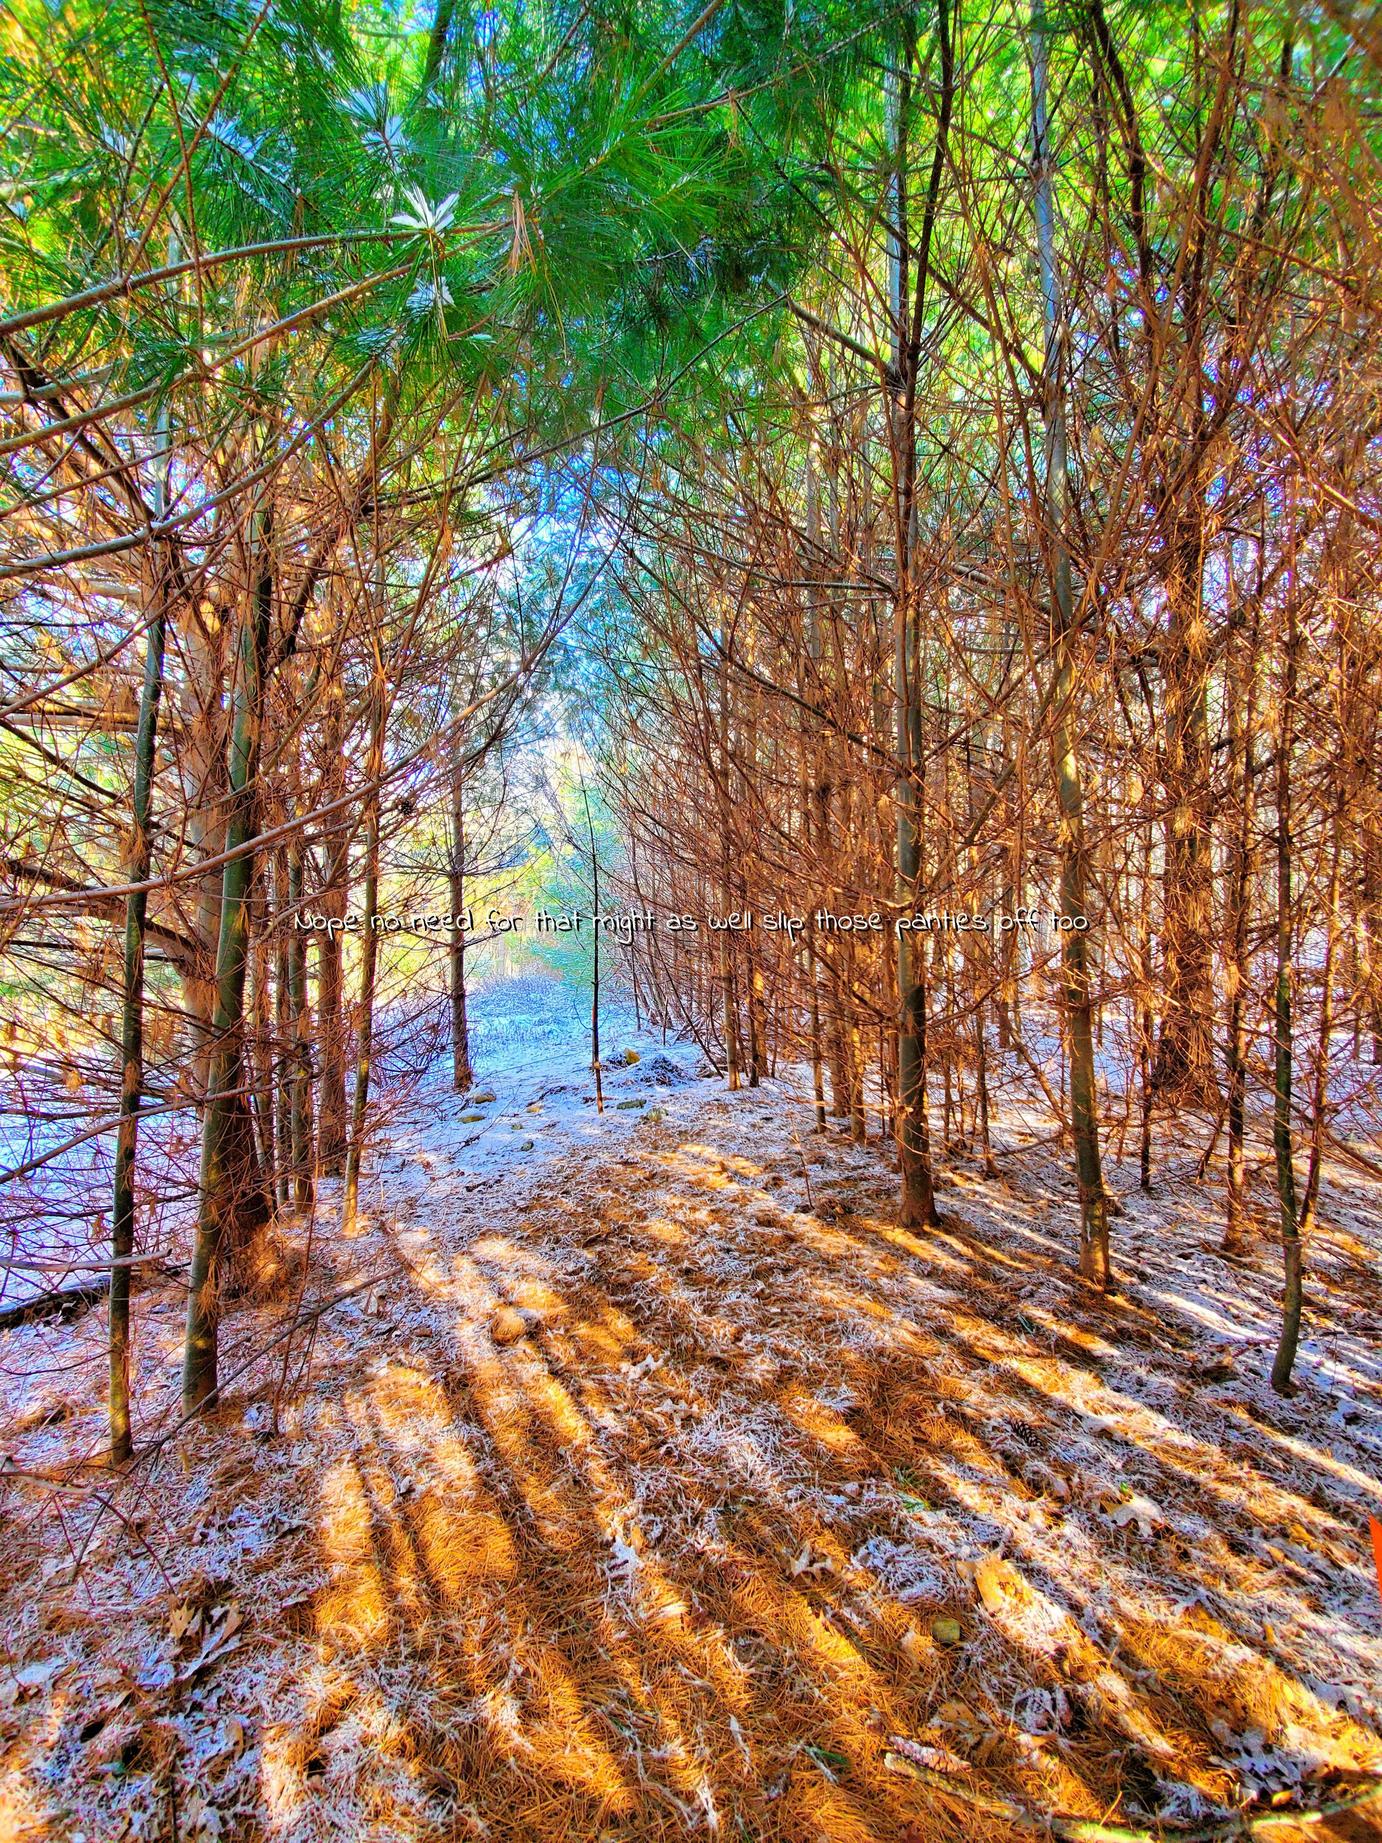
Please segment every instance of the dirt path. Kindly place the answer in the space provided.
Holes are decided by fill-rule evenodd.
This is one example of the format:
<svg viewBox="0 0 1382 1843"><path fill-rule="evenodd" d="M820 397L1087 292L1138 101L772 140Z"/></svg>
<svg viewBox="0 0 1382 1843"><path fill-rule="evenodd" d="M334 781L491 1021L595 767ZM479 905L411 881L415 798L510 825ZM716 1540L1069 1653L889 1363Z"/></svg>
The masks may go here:
<svg viewBox="0 0 1382 1843"><path fill-rule="evenodd" d="M575 1083L516 1068L468 1123L439 1088L400 1123L355 1242L321 1238L311 1297L361 1289L321 1318L306 1374L272 1426L281 1352L250 1367L215 1423L183 1439L95 1531L78 1585L35 1489L11 1486L5 1508L8 1669L0 1669L0 1837L165 1837L195 1838L625 1840L685 1837L877 1843L1026 1834L1004 1811L1052 1810L1126 1826L1196 1825L1248 1799L1324 1803L1381 1767L1382 1619L1366 1543L1366 1507L1378 1505L1372 1383L1350 1353L1366 1345L1368 1269L1346 1236L1335 1250L1318 1361L1297 1401L1273 1402L1259 1384L1270 1283L1238 1314L1201 1244L1196 1200L1134 1199L1119 1232L1140 1263L1126 1299L1089 1301L1068 1264L1070 1205L1044 1153L1012 1157L1000 1182L956 1166L943 1230L922 1240L897 1229L880 1152L810 1135L811 1112L776 1092L726 1096L680 1051L662 1066L645 1059L613 1076L603 1119ZM17 1461L38 1470L99 1420L81 1387L46 1380L68 1411L9 1442ZM90 1358L102 1327L11 1332L5 1367ZM177 1350L173 1294L143 1301L141 1357L149 1386ZM86 1500L63 1498L74 1539L91 1521ZM236 1332L247 1350L271 1318L246 1312ZM1339 1839L1370 1833L1358 1815L1332 1828Z"/></svg>

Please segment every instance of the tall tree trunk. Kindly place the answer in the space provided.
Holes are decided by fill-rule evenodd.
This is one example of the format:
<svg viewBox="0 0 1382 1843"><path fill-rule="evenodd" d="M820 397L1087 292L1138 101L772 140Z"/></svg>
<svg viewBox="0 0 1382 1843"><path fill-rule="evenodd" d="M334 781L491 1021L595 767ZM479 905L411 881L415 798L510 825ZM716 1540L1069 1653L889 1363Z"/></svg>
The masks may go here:
<svg viewBox="0 0 1382 1843"><path fill-rule="evenodd" d="M819 990L819 978L814 950L811 954L810 994L811 1011L810 1028L813 1091L815 1117L815 1132L822 1134L826 1131L827 1122Z"/></svg>
<svg viewBox="0 0 1382 1843"><path fill-rule="evenodd" d="M367 777L364 884L364 908L362 922L360 990L357 1036L357 1057L344 1188L343 1220L346 1230L353 1229L357 1218L359 1187L365 1141L372 1057L374 1010L378 954L378 902L381 800L379 783L382 776L387 693L381 665L377 654L371 701L371 727L366 769Z"/></svg>
<svg viewBox="0 0 1382 1843"><path fill-rule="evenodd" d="M1164 1002L1152 1080L1155 1092L1201 1097L1214 1092L1212 949L1213 868L1210 837L1208 720L1209 637L1204 608L1204 506L1198 470L1181 489L1185 503L1168 511L1163 574L1169 621L1166 643L1164 726L1168 807L1164 871Z"/></svg>
<svg viewBox="0 0 1382 1843"><path fill-rule="evenodd" d="M858 951L852 934L846 940L844 951L845 976L847 983L849 1010L849 1023L847 1037L847 1061L849 1082L851 1139L860 1145L867 1142L867 1125L865 1100L866 1057L862 1040L856 966Z"/></svg>
<svg viewBox="0 0 1382 1843"><path fill-rule="evenodd" d="M592 945L593 951L591 1005L591 1067L594 1075L597 1112L603 1113L604 1107L600 1045L600 976L599 873L598 854L587 790L583 782L582 791L590 845L592 877Z"/></svg>
<svg viewBox="0 0 1382 1843"><path fill-rule="evenodd" d="M139 1112L144 1088L143 1027L145 940L148 892L137 888L126 899L121 1027L122 1071L119 1122L115 1151L112 1220L112 1265L109 1299L109 1420L112 1462L124 1465L132 1455L130 1396L131 1337L130 1332L131 1263L135 1244L135 1174ZM163 686L168 604L167 565L160 546L154 546L147 573L154 614L147 632L144 673L136 736L132 800L132 824L127 870L127 880L135 886L148 880L151 862L150 824L159 708ZM156 489L155 508L162 512L162 483Z"/></svg>
<svg viewBox="0 0 1382 1843"><path fill-rule="evenodd" d="M1284 1277L1282 1326L1271 1375L1272 1388L1281 1393L1288 1392L1298 1344L1303 1308L1302 1260L1291 1123L1293 1056L1292 1044L1293 928L1291 824L1291 771L1299 645L1298 622L1293 595L1287 613L1283 698L1277 741L1276 778L1276 971L1274 1013L1274 1103L1273 1132Z"/></svg>
<svg viewBox="0 0 1382 1843"><path fill-rule="evenodd" d="M814 867L823 865L827 852L826 815L827 798L821 789L822 767L818 736L818 721L809 711L808 700L818 695L821 650L819 597L814 589L807 592L807 628L805 658L798 664L798 692L801 702L798 741L800 753L799 794L801 831ZM825 1133L827 1121L820 991L821 972L814 920L808 920L804 943L810 990L810 1050L816 1133ZM816 569L820 551L821 527L816 452L812 443L806 452L806 531L809 568ZM808 912L813 908L809 902L803 905ZM809 667L810 680L803 675Z"/></svg>
<svg viewBox="0 0 1382 1843"><path fill-rule="evenodd" d="M756 1089L760 1084L765 1064L765 1016L766 1006L763 970L750 940L746 950L748 973L749 1074L748 1086Z"/></svg>
<svg viewBox="0 0 1382 1843"><path fill-rule="evenodd" d="M228 778L229 798L226 851L236 853L224 866L216 959L209 1088L203 1119L198 1213L191 1263L182 1391L184 1411L189 1414L214 1401L217 1389L218 1330L223 1261L230 1245L247 1237L261 1224L265 1213L253 1164L253 1138L242 1092L244 1065L244 1002L254 853L247 848L255 825L254 777L257 767L263 685L274 586L271 519L260 513L258 540L252 552L257 574L251 593L245 597L241 621Z"/></svg>
<svg viewBox="0 0 1382 1843"><path fill-rule="evenodd" d="M905 30L900 74L890 85L892 183L889 219L889 292L893 334L891 412L896 570L894 630L894 685L896 701L896 795L895 894L900 913L915 905L921 870L919 779L925 768L919 660L920 641L914 561L917 524L916 382L931 248L955 89L950 0L938 0L937 18L941 58L940 108L913 280L909 270L908 185L913 28ZM938 1223L926 1103L927 1003L924 948L918 949L909 929L898 934L898 1137L902 1225L912 1227Z"/></svg>
<svg viewBox="0 0 1382 1843"><path fill-rule="evenodd" d="M1065 342L1064 305L1056 257L1053 182L1048 106L1048 31L1044 0L1034 0L1031 17L1035 202L1045 335L1043 370L1046 524L1050 558L1053 639L1056 652L1053 751L1057 799L1061 818L1060 900L1065 917L1087 918L1087 858L1082 771L1078 752L1076 710L1078 691L1074 657L1072 573L1066 529L1068 482L1063 380ZM1079 1265L1082 1276L1105 1288L1110 1284L1108 1221L1099 1147L1096 1079L1086 933L1069 926L1062 933L1063 995L1070 1054L1070 1103L1081 1214Z"/></svg>
<svg viewBox="0 0 1382 1843"><path fill-rule="evenodd" d="M292 1037L292 1057L290 1079L290 1138L293 1196L298 1209L311 1208L314 1197L311 1103L311 1024L307 988L306 941L295 926L288 934L287 953L288 994ZM288 896L294 919L299 915L303 897L303 867L301 842L295 838L288 847Z"/></svg>
<svg viewBox="0 0 1382 1843"><path fill-rule="evenodd" d="M274 1003L276 1039L274 1065L274 1101L277 1143L289 1149L289 1156L280 1161L275 1177L275 1196L279 1211L286 1214L293 1201L293 1176L291 1099L296 1050L294 1021L291 1003L290 948L291 944L290 923L284 926L291 911L286 848L279 847L274 859L274 884L279 922L275 947Z"/></svg>
<svg viewBox="0 0 1382 1843"><path fill-rule="evenodd" d="M247 1014L253 1025L247 1056L248 1099L257 1160L271 1197L278 1182L280 1158L286 1162L289 1148L276 1135L274 1108L273 1032L271 1006L270 953L265 931L267 904L263 875L258 875L250 894Z"/></svg>
<svg viewBox="0 0 1382 1843"><path fill-rule="evenodd" d="M1382 1066L1382 834L1373 829L1361 842L1361 893L1360 912L1364 990L1371 1037L1371 1059L1374 1066Z"/></svg>
<svg viewBox="0 0 1382 1843"><path fill-rule="evenodd" d="M748 1086L752 1089L760 1086L766 1063L766 996L763 970L756 934L752 930L744 935L745 994L748 1036ZM746 780L751 786L759 773L760 752L759 692L751 686L748 699L748 713L743 742ZM750 912L750 875L756 876L757 866L752 854L740 858L739 871L740 900L746 912Z"/></svg>
<svg viewBox="0 0 1382 1843"><path fill-rule="evenodd" d="M733 899L730 852L730 697L727 636L722 636L719 693L720 822L721 826L722 919L727 919ZM720 972L725 1044L727 1086L731 1091L739 1089L741 1062L734 972L733 933L726 924L720 931L721 960Z"/></svg>
<svg viewBox="0 0 1382 1843"><path fill-rule="evenodd" d="M1152 1077L1155 1022L1151 995L1153 983L1151 957L1151 897L1153 878L1153 822L1149 817L1142 827L1142 857L1139 894L1140 901L1138 990L1133 995L1134 1027L1136 1031L1139 1105L1139 1187L1145 1193L1151 1189L1152 1155L1152 1122L1155 1096Z"/></svg>
<svg viewBox="0 0 1382 1843"><path fill-rule="evenodd" d="M850 1098L847 1075L846 1036L844 1021L844 1006L837 946L832 949L829 957L823 956L829 977L828 1000L830 1099L830 1116L839 1119L848 1119L850 1111Z"/></svg>
<svg viewBox="0 0 1382 1843"><path fill-rule="evenodd" d="M318 1028L320 1063L318 1125L318 1159L323 1175L340 1176L344 1169L347 1124L345 1078L344 980L342 930L329 927L318 934ZM322 912L329 921L343 921L347 911L349 888L349 829L342 814L333 814L324 831L325 877L320 899ZM345 791L345 729L343 689L337 677L327 690L324 720L325 777L328 802L338 800Z"/></svg>
<svg viewBox="0 0 1382 1843"><path fill-rule="evenodd" d="M1255 662L1259 627L1255 617L1249 642L1246 685L1240 686L1235 651L1230 651L1225 683L1231 772L1234 778L1238 800L1226 879L1228 938L1225 971L1227 1018L1225 1043L1227 1128L1225 1252L1241 1253L1245 1245L1247 1184L1245 1146L1248 1031L1246 997L1249 972L1248 937L1249 892L1252 873L1252 827L1255 792L1254 736L1255 726Z"/></svg>
<svg viewBox="0 0 1382 1843"><path fill-rule="evenodd" d="M1333 817L1330 878L1327 897L1326 946L1322 968L1319 1030L1311 1099L1311 1135L1306 1180L1300 1208L1299 1232L1302 1249L1308 1247L1314 1226L1323 1166L1327 1122L1330 1063L1334 1018L1334 976L1340 933L1340 894L1343 849L1345 784L1341 781L1338 801Z"/></svg>
<svg viewBox="0 0 1382 1843"><path fill-rule="evenodd" d="M455 923L450 932L449 955L450 1008L454 1089L462 1093L469 1091L474 1079L469 1042L465 957L466 949L465 930L460 924L465 902L465 854L464 785L458 745L451 781L451 854L448 880L450 911Z"/></svg>

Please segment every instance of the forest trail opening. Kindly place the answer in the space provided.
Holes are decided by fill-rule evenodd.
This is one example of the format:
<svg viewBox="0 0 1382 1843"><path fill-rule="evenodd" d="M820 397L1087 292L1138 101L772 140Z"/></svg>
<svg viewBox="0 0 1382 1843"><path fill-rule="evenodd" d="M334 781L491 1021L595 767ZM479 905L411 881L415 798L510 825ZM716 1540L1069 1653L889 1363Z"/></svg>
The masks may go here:
<svg viewBox="0 0 1382 1843"><path fill-rule="evenodd" d="M880 1148L813 1132L813 1108L788 1078L727 1094L692 1047L613 1029L600 1116L571 1011L522 995L496 1010L476 1090L463 1099L431 1077L393 1122L353 1239L321 1238L306 1288L307 1329L288 1355L272 1349L229 1384L219 1413L145 1468L138 1492L89 1531L94 1497L69 1501L68 1539L85 1543L77 1584L59 1525L33 1518L41 1488L14 1482L8 1501L24 1562L10 1573L6 1642L29 1661L1 1715L11 1833L163 1836L173 1800L182 1837L640 1839L691 1835L878 1840L1019 1835L1036 1811L1133 1829L1200 1829L1247 1800L1325 1806L1382 1768L1375 1732L1382 1652L1365 1517L1377 1494L1377 1403L1361 1373L1368 1270L1342 1243L1322 1251L1335 1337L1287 1403L1266 1390L1270 1288L1226 1329L1213 1310L1218 1263L1186 1198L1131 1197L1119 1235L1136 1282L1104 1301L1076 1281L1055 1146L1034 1144L1033 1114L1000 1123L1001 1179L956 1156L937 1232L899 1229L893 1178ZM63 1398L51 1372L103 1332L97 1314L77 1326L24 1326L32 1398L17 1413L10 1462L34 1473L98 1404ZM141 1400L174 1399L181 1296L141 1295ZM245 1306L226 1327L242 1351L272 1318ZM1312 1835L1358 1836L1361 1813Z"/></svg>
<svg viewBox="0 0 1382 1843"><path fill-rule="evenodd" d="M791 0L4 0L0 12L0 1642L0 1843L671 1843L992 1843L1034 1835L1091 1843L1353 1836L1382 1817L1382 556L1382 9L1294 0Z"/></svg>

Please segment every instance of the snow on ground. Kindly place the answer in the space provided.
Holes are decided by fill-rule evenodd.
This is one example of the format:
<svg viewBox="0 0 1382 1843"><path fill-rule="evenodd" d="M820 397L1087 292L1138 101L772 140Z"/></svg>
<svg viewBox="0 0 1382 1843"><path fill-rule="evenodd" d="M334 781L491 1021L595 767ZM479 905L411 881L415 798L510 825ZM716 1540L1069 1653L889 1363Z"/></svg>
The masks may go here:
<svg viewBox="0 0 1382 1843"><path fill-rule="evenodd" d="M0 1067L0 1170L24 1173L0 1183L0 1312L46 1292L92 1284L110 1255L109 1224L115 1133L112 1125L93 1133L92 1120L114 1121L118 1101L111 1096L73 1096L59 1083L31 1077L21 1084ZM196 1117L190 1108L173 1113L153 1112L140 1133L141 1170L145 1184L160 1200L143 1221L145 1247L152 1255L171 1249L179 1229L188 1222L195 1195L197 1156Z"/></svg>
<svg viewBox="0 0 1382 1843"><path fill-rule="evenodd" d="M182 1303L171 1286L139 1296L143 1466L125 1486L69 1462L100 1447L100 1318L16 1328L0 1344L15 1415L5 1446L13 1468L65 1478L61 1492L13 1479L3 1497L4 1664L0 1664L0 1837L557 1840L716 1836L796 1843L1018 1836L1035 1810L1174 1834L1238 1809L1330 1805L1382 1769L1382 1607L1368 1549L1367 1512L1381 1512L1375 1294L1382 1197L1354 1168L1332 1171L1311 1270L1311 1316L1299 1395L1284 1402L1265 1387L1277 1287L1270 1243L1240 1266L1218 1256L1217 1196L1194 1182L1192 1152L1167 1141L1151 1196L1130 1192L1115 1228L1122 1292L1093 1299L1072 1273L1074 1191L1034 1103L998 1116L999 1178L958 1153L948 1162L943 1228L919 1236L898 1228L885 1151L812 1131L813 1113L787 1079L730 1096L696 1051L605 1019L606 1110L597 1114L581 1009L558 989L534 984L477 1008L478 1087L462 1102L438 1071L399 1109L371 1169L360 1232L344 1239L323 1186L299 1333L284 1343L280 1308L240 1306L227 1321L226 1401L217 1419L151 1446L172 1427ZM1361 1836L1356 1814L1312 1835Z"/></svg>

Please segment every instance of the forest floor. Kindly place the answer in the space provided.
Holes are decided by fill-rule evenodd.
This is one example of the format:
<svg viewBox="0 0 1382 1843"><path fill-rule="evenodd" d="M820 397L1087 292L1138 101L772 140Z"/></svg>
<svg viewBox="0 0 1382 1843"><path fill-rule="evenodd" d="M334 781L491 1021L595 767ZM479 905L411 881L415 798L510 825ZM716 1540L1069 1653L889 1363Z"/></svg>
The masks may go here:
<svg viewBox="0 0 1382 1843"><path fill-rule="evenodd" d="M234 1308L224 1403L213 1420L172 1432L183 1303L172 1282L137 1297L144 1459L126 1482L71 1460L100 1448L102 1316L17 1327L0 1339L9 1421L0 1528L0 1837L94 1843L117 1837L630 1843L702 1835L764 1843L906 1843L1048 1834L1041 1813L1159 1835L1213 1834L1227 1813L1329 1807L1382 1771L1382 1607L1369 1546L1368 1512L1382 1514L1382 1416L1376 1310L1382 1186L1356 1166L1331 1169L1310 1268L1310 1335L1293 1399L1267 1389L1278 1284L1268 1224L1249 1262L1219 1257L1218 1192L1193 1181L1198 1150L1165 1139L1148 1196L1131 1189L1115 1226L1120 1291L1098 1299L1073 1275L1074 1190L1039 1106L1004 1106L996 1118L997 1178L960 1153L948 1159L941 1230L901 1231L886 1154L814 1119L785 1081L728 1095L692 1050L625 1033L641 1060L609 1072L600 1116L575 1042L558 1029L481 1061L482 1087L463 1104L437 1075L393 1122L352 1240L336 1228L336 1186L323 1186L303 1297L312 1328L263 1352L283 1305ZM1316 1829L1268 1829L1275 1839L1382 1835L1362 1808Z"/></svg>

